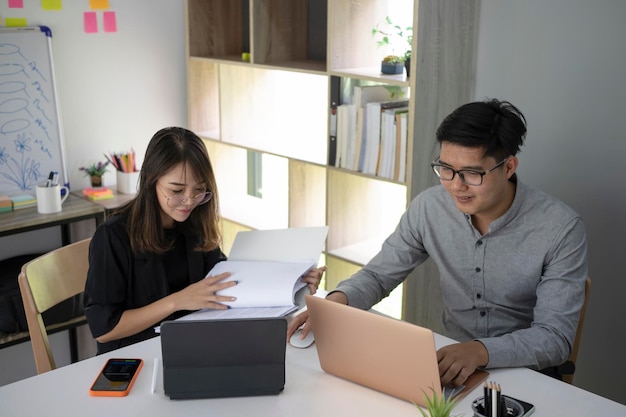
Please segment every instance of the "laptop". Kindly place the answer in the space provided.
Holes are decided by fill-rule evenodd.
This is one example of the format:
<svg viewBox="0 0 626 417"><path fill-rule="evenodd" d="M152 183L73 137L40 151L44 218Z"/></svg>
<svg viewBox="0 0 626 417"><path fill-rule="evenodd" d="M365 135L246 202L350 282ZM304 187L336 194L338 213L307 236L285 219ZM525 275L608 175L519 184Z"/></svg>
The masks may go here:
<svg viewBox="0 0 626 417"><path fill-rule="evenodd" d="M428 329L386 316L348 306L318 297L307 295L305 299L321 367L325 372L410 402L426 407L425 395L432 395L432 389L440 396L442 392L433 332ZM451 394L454 398L460 399L487 378L489 372L478 370L466 382L465 386Z"/></svg>
<svg viewBox="0 0 626 417"><path fill-rule="evenodd" d="M283 390L285 383L285 362L287 321L283 318L251 318L245 319L182 321L165 321L160 327L163 364L163 381L165 394L172 399L214 398L269 395L277 395Z"/></svg>

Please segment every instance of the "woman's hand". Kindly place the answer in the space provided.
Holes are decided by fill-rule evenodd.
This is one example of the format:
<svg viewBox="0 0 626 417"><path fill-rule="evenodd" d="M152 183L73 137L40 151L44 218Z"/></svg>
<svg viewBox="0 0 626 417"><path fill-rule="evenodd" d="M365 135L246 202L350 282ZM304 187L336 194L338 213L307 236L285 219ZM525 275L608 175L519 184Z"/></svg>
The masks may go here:
<svg viewBox="0 0 626 417"><path fill-rule="evenodd" d="M309 313L305 310L299 314L295 315L289 322L287 330L287 341L289 341L291 337L296 331L302 327L302 331L301 338L304 339L311 329L310 322L308 321Z"/></svg>
<svg viewBox="0 0 626 417"><path fill-rule="evenodd" d="M221 303L235 301L237 297L217 295L217 292L235 286L238 282L233 280L229 281L223 281L231 275L230 271L213 276L209 276L195 283L191 284L182 290L172 295L175 299L176 307L175 311L182 310L197 310L206 308L219 309L226 309L230 307Z"/></svg>
<svg viewBox="0 0 626 417"><path fill-rule="evenodd" d="M327 270L326 266L321 266L323 267L314 268L309 271L303 278L302 280L307 283L311 294L315 294L320 283L323 275L326 270Z"/></svg>

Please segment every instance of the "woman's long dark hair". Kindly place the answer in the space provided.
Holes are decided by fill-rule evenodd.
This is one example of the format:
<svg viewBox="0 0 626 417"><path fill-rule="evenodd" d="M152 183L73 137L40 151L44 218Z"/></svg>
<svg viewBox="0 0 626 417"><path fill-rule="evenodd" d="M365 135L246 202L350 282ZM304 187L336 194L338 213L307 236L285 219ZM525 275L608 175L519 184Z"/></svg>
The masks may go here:
<svg viewBox="0 0 626 417"><path fill-rule="evenodd" d="M216 248L221 244L219 202L216 182L209 156L203 141L194 133L186 129L178 127L169 127L160 130L153 136L148 146L140 173L139 191L134 199L114 214L128 214L128 229L132 251L136 254L150 252L161 254L169 249L171 243L166 240L162 224L157 192L157 180L178 164L183 163L187 170L191 170L199 183L204 182L208 190L214 193L208 203L195 207L186 221L181 224L185 232L199 235L198 245L193 249L200 251L208 251Z"/></svg>

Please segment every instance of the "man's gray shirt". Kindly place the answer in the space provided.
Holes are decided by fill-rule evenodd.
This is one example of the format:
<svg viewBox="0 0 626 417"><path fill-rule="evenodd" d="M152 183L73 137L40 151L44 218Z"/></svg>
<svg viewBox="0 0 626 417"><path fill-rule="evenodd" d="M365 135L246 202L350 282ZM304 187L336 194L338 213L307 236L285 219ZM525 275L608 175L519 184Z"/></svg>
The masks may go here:
<svg viewBox="0 0 626 417"><path fill-rule="evenodd" d="M401 283L413 269L431 256L439 267L443 307L443 323L446 335L459 341L478 340L485 346L489 354L488 368L526 366L537 369L562 364L570 354L584 297L584 286L587 273L587 251L585 229L581 217L558 199L518 182L512 206L504 215L492 222L488 232L482 236L472 225L470 216L460 212L446 190L440 185L427 189L413 200L394 231L383 244L380 252L365 266L349 279L340 283L336 290L344 292L352 306L368 309Z"/></svg>

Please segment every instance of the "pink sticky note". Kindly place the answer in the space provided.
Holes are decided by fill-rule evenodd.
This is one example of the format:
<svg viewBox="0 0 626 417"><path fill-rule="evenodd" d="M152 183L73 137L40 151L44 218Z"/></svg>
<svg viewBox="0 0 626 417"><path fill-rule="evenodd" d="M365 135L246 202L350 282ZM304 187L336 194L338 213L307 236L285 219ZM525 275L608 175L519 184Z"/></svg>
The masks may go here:
<svg viewBox="0 0 626 417"><path fill-rule="evenodd" d="M8 7L11 8L23 8L23 0L8 0Z"/></svg>
<svg viewBox="0 0 626 417"><path fill-rule="evenodd" d="M98 28L96 12L84 12L84 27L85 33L96 33L98 32Z"/></svg>
<svg viewBox="0 0 626 417"><path fill-rule="evenodd" d="M108 11L103 13L103 20L104 32L116 32L117 30L116 19L116 13L112 11Z"/></svg>
<svg viewBox="0 0 626 417"><path fill-rule="evenodd" d="M107 0L91 0L89 1L90 9L93 10L105 10L110 8L109 5L109 1Z"/></svg>
<svg viewBox="0 0 626 417"><path fill-rule="evenodd" d="M41 0L41 6L42 10L62 10L62 0Z"/></svg>

